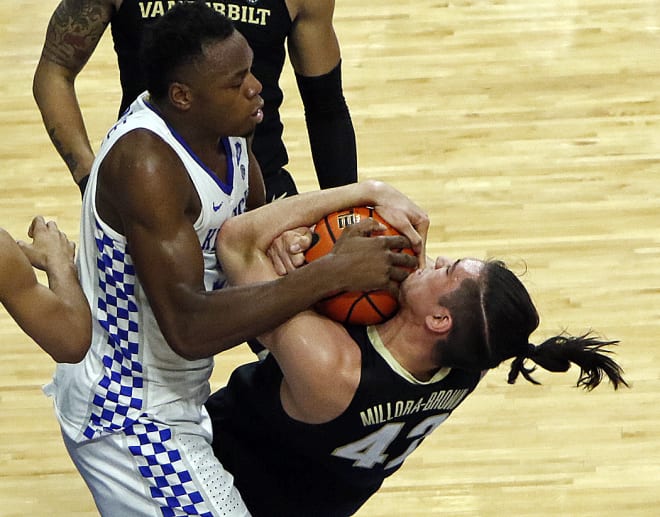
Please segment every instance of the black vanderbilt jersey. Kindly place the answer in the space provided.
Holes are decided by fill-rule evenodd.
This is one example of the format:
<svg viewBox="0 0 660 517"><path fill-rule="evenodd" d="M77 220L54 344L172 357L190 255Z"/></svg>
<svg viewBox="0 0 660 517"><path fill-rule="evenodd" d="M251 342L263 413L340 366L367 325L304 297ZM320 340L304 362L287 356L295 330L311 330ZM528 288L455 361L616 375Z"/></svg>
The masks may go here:
<svg viewBox="0 0 660 517"><path fill-rule="evenodd" d="M283 410L280 400L281 371L273 357L240 367L233 373L226 387L213 395L206 404L214 426L214 450L221 462L235 477L235 483L254 517L351 516L381 485L384 479L396 471L414 450L477 387L481 373L446 369L440 371L428 382L417 381L396 362L383 345L373 327L346 327L362 352L361 379L353 400L341 416L325 424L306 424L292 419Z"/></svg>
<svg viewBox="0 0 660 517"><path fill-rule="evenodd" d="M228 17L246 38L254 52L253 73L263 85L262 97L265 103L263 110L264 119L257 127L253 144L253 151L265 175L277 170L289 161L282 139L283 126L280 120L279 111L283 98L283 94L278 84L285 60L285 41L291 29L292 22L284 0L231 0L227 1L210 1L204 2ZM139 61L139 50L144 27L162 15L177 2L170 0L124 0L120 8L111 20L111 30L118 61L122 91L121 113L146 87Z"/></svg>

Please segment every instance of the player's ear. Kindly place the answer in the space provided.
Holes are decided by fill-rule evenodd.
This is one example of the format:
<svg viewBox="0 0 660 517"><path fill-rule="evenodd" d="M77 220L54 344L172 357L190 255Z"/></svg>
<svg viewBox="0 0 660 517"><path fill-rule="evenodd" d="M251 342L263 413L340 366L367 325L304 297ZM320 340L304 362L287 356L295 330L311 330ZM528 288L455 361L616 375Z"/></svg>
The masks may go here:
<svg viewBox="0 0 660 517"><path fill-rule="evenodd" d="M425 323L428 329L437 334L447 334L451 331L453 323L452 317L449 309L443 306L438 306L432 313L427 315L425 319Z"/></svg>
<svg viewBox="0 0 660 517"><path fill-rule="evenodd" d="M175 81L170 84L168 93L170 101L173 105L176 108L183 111L187 111L190 107L192 97L192 93L188 85Z"/></svg>

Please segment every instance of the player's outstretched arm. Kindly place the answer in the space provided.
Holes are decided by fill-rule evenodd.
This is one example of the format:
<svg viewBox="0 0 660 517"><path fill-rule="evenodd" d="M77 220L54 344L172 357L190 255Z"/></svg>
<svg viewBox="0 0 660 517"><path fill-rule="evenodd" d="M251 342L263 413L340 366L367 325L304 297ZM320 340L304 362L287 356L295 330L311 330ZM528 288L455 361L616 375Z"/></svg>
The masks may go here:
<svg viewBox="0 0 660 517"><path fill-rule="evenodd" d="M275 238L279 236L285 231L305 226L310 227L328 213L358 206L370 205L375 206L378 212L410 241L410 245L423 263L425 258L425 245L429 224L428 215L408 197L390 185L379 181L367 180L357 183L324 190L307 192L281 200L275 205L271 203L251 212L249 218L243 218L239 221L227 221L231 226L237 225L244 236L239 244L245 253L251 253L253 249L268 249Z"/></svg>
<svg viewBox="0 0 660 517"><path fill-rule="evenodd" d="M0 300L22 329L57 362L78 362L83 358L89 347L91 339L91 317L87 301L79 285L74 261L74 246L52 221L46 223L42 217L35 217L28 233L33 243L15 242L7 232L0 230L0 262L2 266L0 277ZM33 266L47 273L49 287L40 284L33 270Z"/></svg>

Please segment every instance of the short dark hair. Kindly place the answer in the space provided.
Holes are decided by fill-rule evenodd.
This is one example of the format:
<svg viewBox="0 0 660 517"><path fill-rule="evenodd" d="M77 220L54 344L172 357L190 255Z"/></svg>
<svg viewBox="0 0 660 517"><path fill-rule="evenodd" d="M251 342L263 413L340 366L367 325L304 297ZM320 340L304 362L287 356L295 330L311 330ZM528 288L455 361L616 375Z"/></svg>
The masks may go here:
<svg viewBox="0 0 660 517"><path fill-rule="evenodd" d="M176 74L179 67L193 63L203 56L205 44L214 41L223 41L232 35L236 29L229 19L200 1L178 3L145 30L142 45L141 59L146 81L146 87L154 98L161 99L165 97L170 84L177 79Z"/></svg>

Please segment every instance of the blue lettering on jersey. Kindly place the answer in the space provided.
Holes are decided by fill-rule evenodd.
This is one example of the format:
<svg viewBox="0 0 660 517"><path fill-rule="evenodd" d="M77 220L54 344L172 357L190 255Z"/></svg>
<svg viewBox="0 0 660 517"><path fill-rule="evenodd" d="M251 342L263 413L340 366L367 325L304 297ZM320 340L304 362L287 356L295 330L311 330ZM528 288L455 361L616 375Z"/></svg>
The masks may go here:
<svg viewBox="0 0 660 517"><path fill-rule="evenodd" d="M233 208L232 215L234 216L239 215L245 212L246 211L247 193L248 192L246 192L242 199L239 202L236 207Z"/></svg>
<svg viewBox="0 0 660 517"><path fill-rule="evenodd" d="M236 161L239 162L240 162L242 153L242 146L241 141L236 141L235 143L235 147Z"/></svg>
<svg viewBox="0 0 660 517"><path fill-rule="evenodd" d="M216 237L219 231L219 228L213 228L208 231L204 240L202 243L202 248L204 251L215 252L215 247Z"/></svg>

